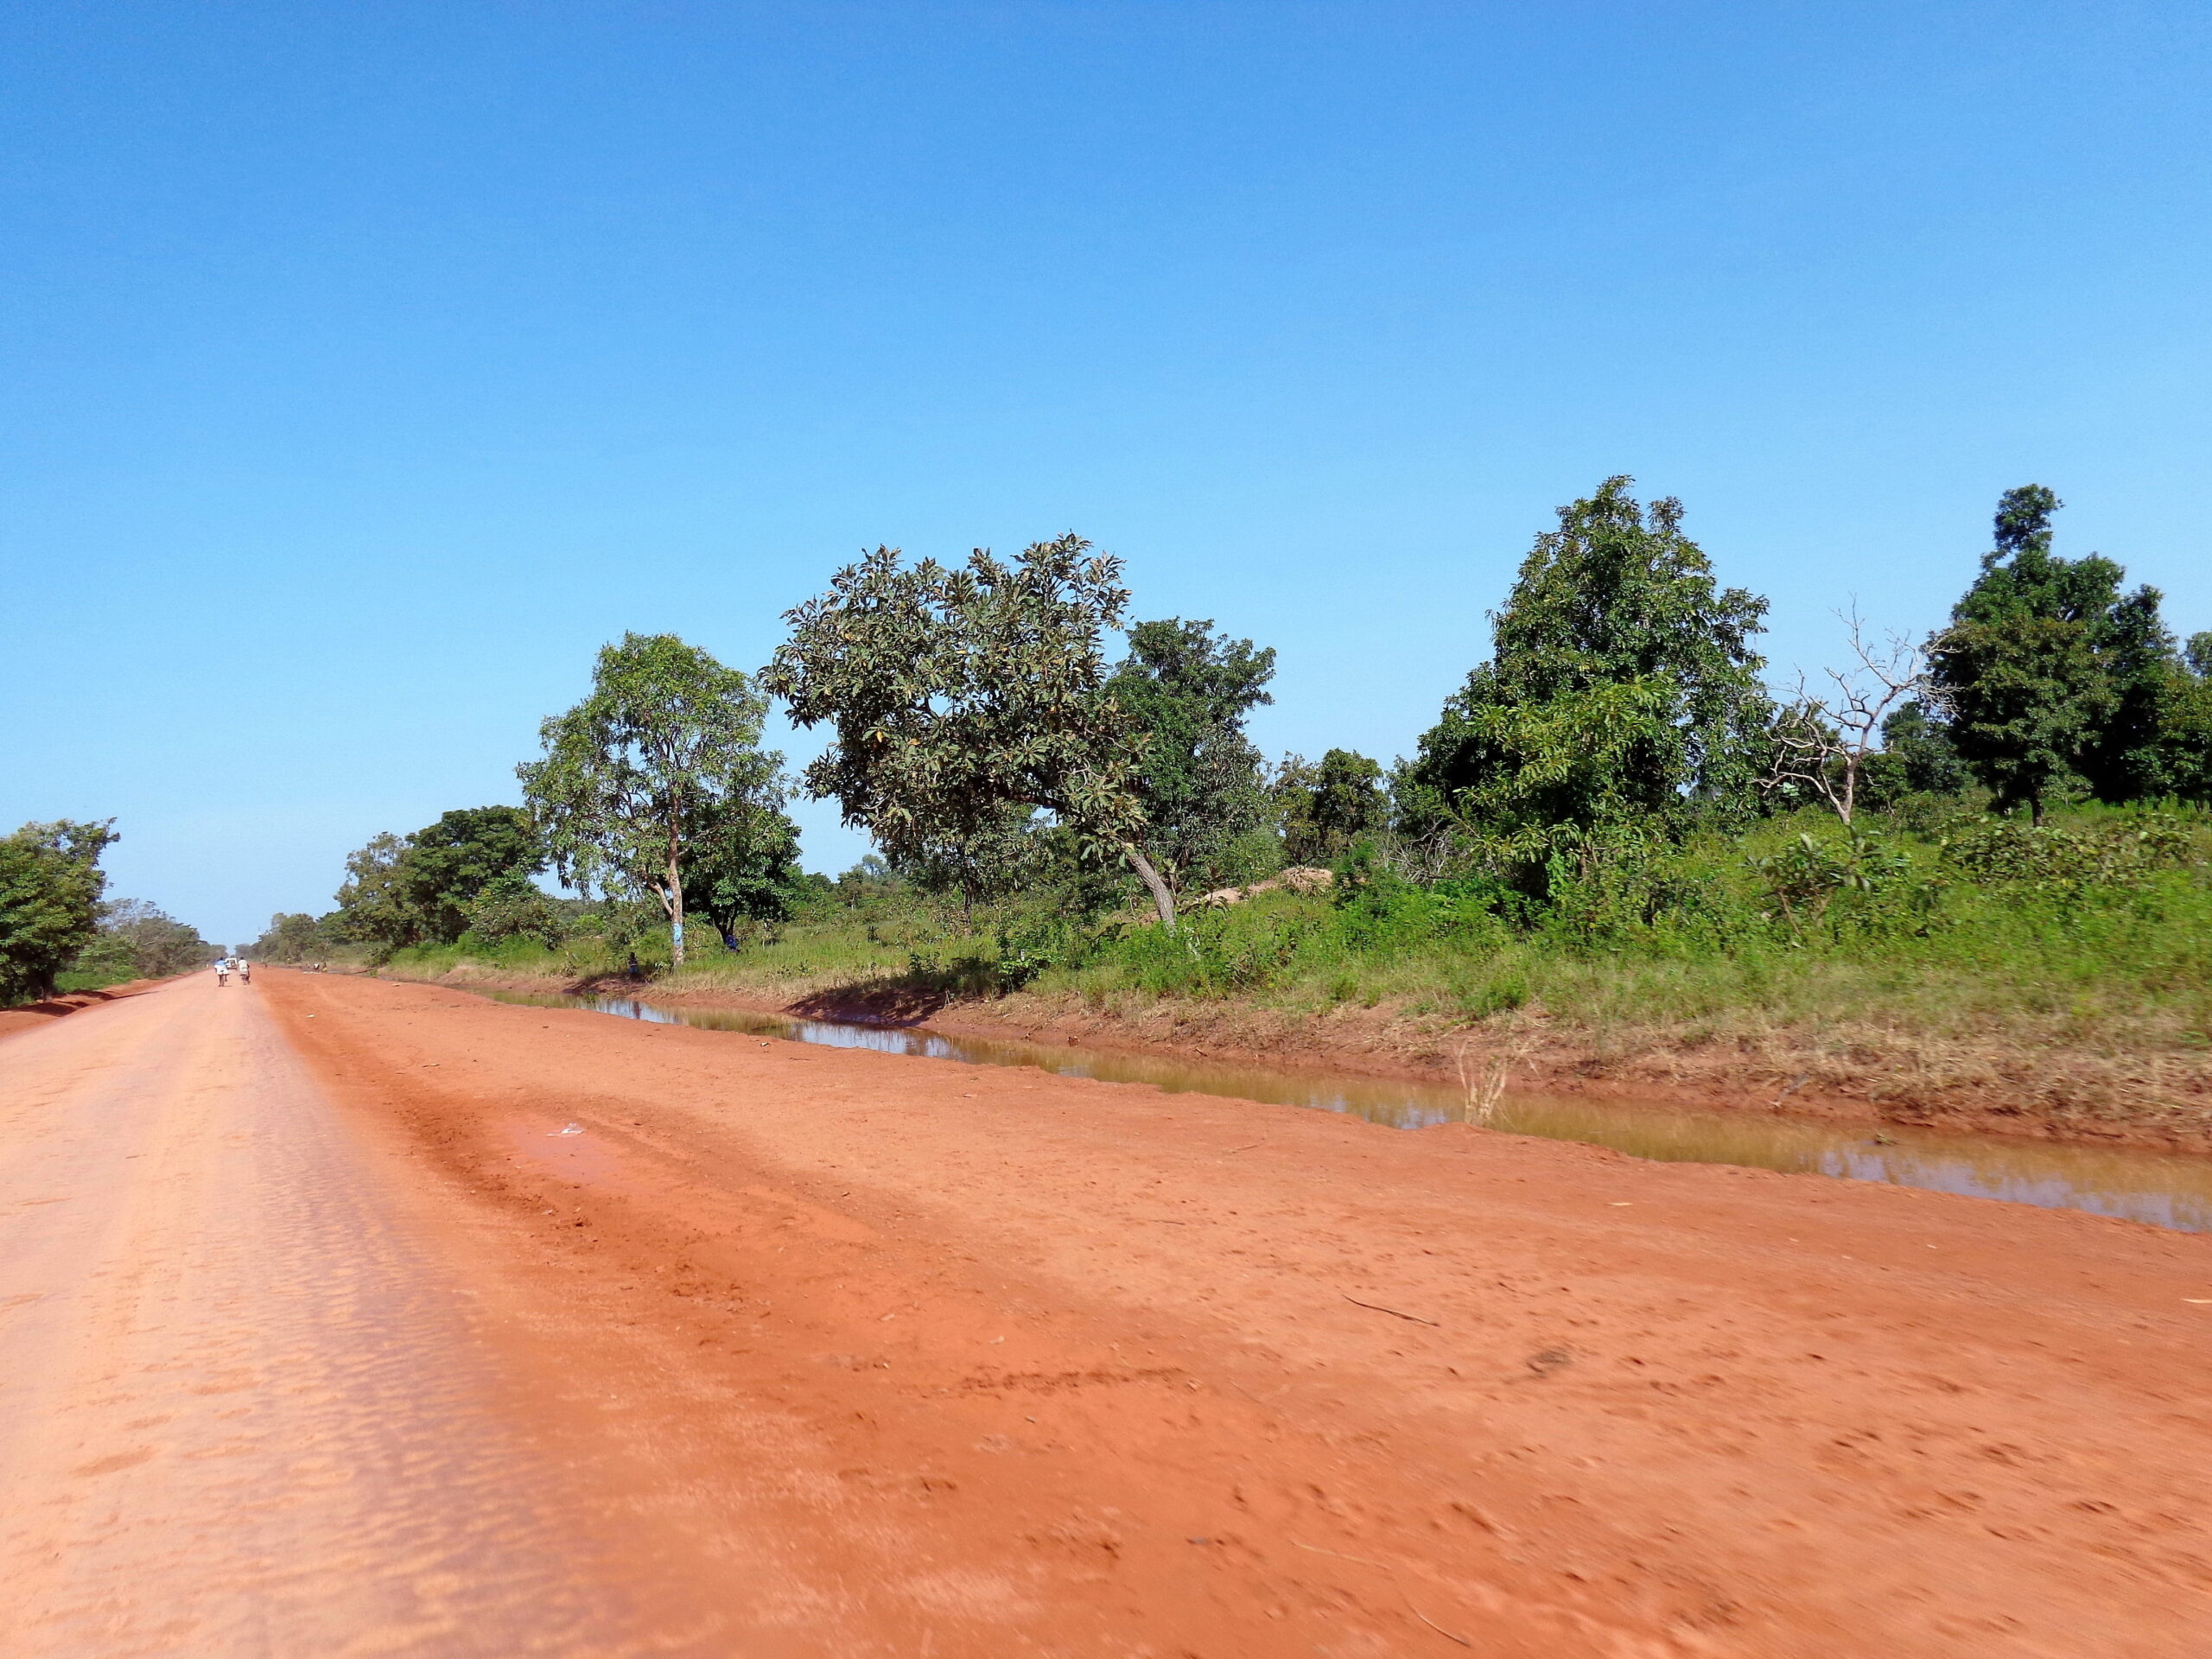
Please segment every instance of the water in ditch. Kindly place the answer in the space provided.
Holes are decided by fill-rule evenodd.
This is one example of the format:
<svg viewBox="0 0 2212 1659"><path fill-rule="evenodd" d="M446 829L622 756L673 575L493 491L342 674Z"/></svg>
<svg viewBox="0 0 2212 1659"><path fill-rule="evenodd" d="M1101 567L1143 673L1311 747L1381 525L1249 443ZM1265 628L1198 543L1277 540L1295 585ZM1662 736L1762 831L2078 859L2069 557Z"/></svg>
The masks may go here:
<svg viewBox="0 0 2212 1659"><path fill-rule="evenodd" d="M1732 1164L1878 1182L2044 1207L2075 1209L2184 1231L2212 1232L2212 1159L2139 1150L2024 1142L1899 1127L1882 1127L1529 1093L1509 1093L1489 1121L1498 1130L1601 1145L1644 1159ZM1399 1128L1415 1128L1465 1118L1465 1096L1451 1086L951 1035L929 1031L652 1002L634 998L497 993L498 1000L920 1058L1038 1068L1054 1074L1151 1084L1170 1092L1192 1092L1338 1111Z"/></svg>

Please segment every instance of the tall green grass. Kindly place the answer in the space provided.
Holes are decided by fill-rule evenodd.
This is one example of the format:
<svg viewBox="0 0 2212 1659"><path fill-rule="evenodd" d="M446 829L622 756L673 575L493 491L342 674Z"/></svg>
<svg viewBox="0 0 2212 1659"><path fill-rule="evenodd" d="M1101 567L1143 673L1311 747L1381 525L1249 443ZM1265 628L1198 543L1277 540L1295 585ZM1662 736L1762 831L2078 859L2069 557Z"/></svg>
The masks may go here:
<svg viewBox="0 0 2212 1659"><path fill-rule="evenodd" d="M1189 911L1173 933L1129 913L1086 920L1039 901L970 917L913 895L874 898L859 909L832 904L728 952L714 942L693 951L680 982L791 999L811 993L893 988L947 997L1026 991L1126 1011L1159 1003L1236 1003L1297 1014L1361 1006L1452 1026L1541 1014L1554 1030L1658 1033L1676 1044L1745 1040L1764 1032L1914 1034L1959 1043L2054 1046L2113 1055L2212 1052L2212 828L2202 815L2083 809L2041 836L1968 817L1863 825L1857 838L1811 812L1760 823L1750 833L1554 870L1542 903L1491 880L1471 878L1417 887L1371 868L1347 867L1333 894L1262 893L1229 909ZM396 970L435 976L472 963L482 971L582 980L626 966L595 939L552 949L526 942L399 953ZM639 956L654 977L668 977L664 940Z"/></svg>

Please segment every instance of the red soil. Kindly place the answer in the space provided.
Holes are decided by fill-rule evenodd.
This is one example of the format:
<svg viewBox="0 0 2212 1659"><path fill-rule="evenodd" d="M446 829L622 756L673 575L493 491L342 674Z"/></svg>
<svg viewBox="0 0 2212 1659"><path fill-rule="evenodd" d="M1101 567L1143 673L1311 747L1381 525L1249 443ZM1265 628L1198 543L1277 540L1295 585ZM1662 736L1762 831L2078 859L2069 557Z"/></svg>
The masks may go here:
<svg viewBox="0 0 2212 1659"><path fill-rule="evenodd" d="M1740 1169L1642 1163L1599 1150L1453 1128L1402 1134L1319 1113L496 1004L441 988L272 972L237 1005L190 982L133 1006L195 996L235 1022L269 1009L346 1126L357 1201L394 1230L388 1272L447 1287L467 1317L401 1334L422 1394L403 1428L423 1447L416 1482L357 1495L371 1513L435 1514L484 1554L481 1623L409 1651L861 1655L1546 1656L2187 1656L2210 1650L2212 1241L2083 1216ZM119 1596L190 1600L192 1573L158 1563ZM121 1018L124 1007L0 1047L0 1084L31 1046ZM537 1595L511 1539L559 1568L560 1599ZM218 1226L226 1178L214 1160L200 1213ZM301 1573L341 1569L312 1535ZM467 1567L439 1605L467 1611Z"/></svg>

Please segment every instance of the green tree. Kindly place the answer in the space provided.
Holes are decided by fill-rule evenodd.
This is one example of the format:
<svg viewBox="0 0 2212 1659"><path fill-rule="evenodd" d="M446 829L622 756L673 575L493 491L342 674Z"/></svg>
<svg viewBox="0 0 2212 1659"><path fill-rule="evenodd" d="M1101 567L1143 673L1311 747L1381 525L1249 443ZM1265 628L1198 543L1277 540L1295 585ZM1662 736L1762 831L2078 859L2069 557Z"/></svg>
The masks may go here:
<svg viewBox="0 0 2212 1659"><path fill-rule="evenodd" d="M2201 632L2192 636L2183 652L2183 660L2171 666L2162 685L2158 713L2161 774L2171 794L2202 804L2212 804L2212 633Z"/></svg>
<svg viewBox="0 0 2212 1659"><path fill-rule="evenodd" d="M1033 806L1015 803L982 823L956 827L941 826L899 849L893 861L897 877L922 893L957 895L966 920L972 926L976 906L1005 898L1042 878L1052 864L1054 849L1046 833L1049 826Z"/></svg>
<svg viewBox="0 0 2212 1659"><path fill-rule="evenodd" d="M471 914L487 889L511 891L545 866L546 857L530 813L515 806L493 805L446 811L435 823L413 834L397 863L397 884L401 902L413 911L421 938L449 945L471 926Z"/></svg>
<svg viewBox="0 0 2212 1659"><path fill-rule="evenodd" d="M2160 791L2158 714L2163 686L2174 660L2171 642L2158 617L2159 594L2148 586L2121 594L2122 567L2098 555L2071 561L2054 554L2051 518L2063 504L2047 486L2030 485L2005 491L1995 515L1995 547L1983 556L1979 576L1954 608L1951 623L1930 639L1931 683L1948 709L1950 740L2001 810L2024 804L2039 823L2050 795L2080 784L2114 801Z"/></svg>
<svg viewBox="0 0 2212 1659"><path fill-rule="evenodd" d="M1669 498L1643 509L1629 493L1633 480L1620 475L1559 512L1559 527L1537 537L1503 610L1493 613L1494 654L1447 702L1439 723L1422 737L1402 792L1416 834L1424 817L1446 817L1523 861L1535 863L1599 832L1675 833L1698 819L1747 810L1764 763L1771 705L1758 681L1764 660L1752 650L1767 602L1741 589L1717 588L1707 556L1681 531L1681 505Z"/></svg>
<svg viewBox="0 0 2212 1659"><path fill-rule="evenodd" d="M561 906L523 873L511 871L487 882L467 904L464 938L492 946L515 939L529 939L551 949L562 943L569 929Z"/></svg>
<svg viewBox="0 0 2212 1659"><path fill-rule="evenodd" d="M1887 717L1882 726L1883 748L1872 760L1876 780L1872 788L1878 805L1910 793L1956 795L1967 787L1969 777L1945 723L1936 718L1923 700L1914 699Z"/></svg>
<svg viewBox="0 0 2212 1659"><path fill-rule="evenodd" d="M781 792L764 791L755 798L741 801L703 817L686 837L683 875L686 899L715 926L727 950L738 950L753 925L789 918L793 894L801 879L798 829L781 810Z"/></svg>
<svg viewBox="0 0 2212 1659"><path fill-rule="evenodd" d="M173 918L146 900L121 899L101 905L96 935L78 955L74 966L79 971L95 971L128 978L156 978L188 971L209 959L215 948L193 927Z"/></svg>
<svg viewBox="0 0 2212 1659"><path fill-rule="evenodd" d="M1354 752L1332 747L1313 765L1294 756L1287 758L1274 786L1283 817L1286 855L1294 865L1332 864L1357 843L1380 836L1388 822L1389 801L1382 785L1382 769L1377 761Z"/></svg>
<svg viewBox="0 0 2212 1659"><path fill-rule="evenodd" d="M542 723L543 759L517 769L557 874L582 891L612 885L657 899L670 928L672 963L682 966L686 902L683 868L687 839L709 833L726 815L748 812L772 799L779 805L780 755L758 747L766 704L746 676L673 635L628 635L598 655L591 694L574 708Z"/></svg>
<svg viewBox="0 0 2212 1659"><path fill-rule="evenodd" d="M111 820L94 823L60 821L28 823L0 842L0 1007L53 994L56 976L95 938L106 878L98 861L117 838Z"/></svg>
<svg viewBox="0 0 2212 1659"><path fill-rule="evenodd" d="M977 845L1020 807L1048 813L1077 836L1087 855L1124 858L1145 881L1165 925L1174 925L1173 895L1140 845L1146 826L1137 787L1143 748L1140 729L1109 692L1101 632L1118 626L1129 595L1119 584L1120 561L1090 555L1090 543L1073 535L1032 545L1010 564L977 549L961 570L925 560L907 569L897 551L882 547L835 575L830 590L788 613L792 632L762 678L802 728L830 723L835 741L804 772L805 787L817 798L837 798L847 823L868 830L895 866L947 845Z"/></svg>
<svg viewBox="0 0 2212 1659"><path fill-rule="evenodd" d="M1128 655L1107 680L1107 692L1142 733L1146 746L1135 783L1145 823L1141 842L1147 856L1172 887L1209 886L1229 876L1236 843L1262 829L1268 807L1263 759L1245 736L1244 721L1251 709L1274 701L1266 688L1274 673L1275 652L1215 633L1211 621L1167 619L1138 623L1128 631Z"/></svg>
<svg viewBox="0 0 2212 1659"><path fill-rule="evenodd" d="M371 944L384 954L422 941L424 920L414 902L403 862L410 849L410 837L383 831L346 858L346 876L335 895L336 907L330 924L340 939Z"/></svg>
<svg viewBox="0 0 2212 1659"><path fill-rule="evenodd" d="M330 918L320 919L306 912L282 913L273 914L269 925L247 952L257 960L276 963L294 963L321 959L334 942Z"/></svg>

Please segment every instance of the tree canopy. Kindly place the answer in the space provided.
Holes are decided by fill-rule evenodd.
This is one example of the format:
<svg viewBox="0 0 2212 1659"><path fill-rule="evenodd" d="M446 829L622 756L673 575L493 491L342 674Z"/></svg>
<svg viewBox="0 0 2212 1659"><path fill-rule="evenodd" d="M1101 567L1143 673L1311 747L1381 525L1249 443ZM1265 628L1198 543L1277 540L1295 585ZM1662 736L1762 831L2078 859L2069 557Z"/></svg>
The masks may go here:
<svg viewBox="0 0 2212 1659"><path fill-rule="evenodd" d="M781 756L758 746L767 703L746 676L671 634L628 635L599 652L590 695L572 709L542 722L543 759L516 769L553 865L563 879L583 891L609 887L655 897L670 926L673 962L682 964L686 903L684 863L687 844L781 808Z"/></svg>
<svg viewBox="0 0 2212 1659"><path fill-rule="evenodd" d="M1128 654L1107 680L1107 692L1141 733L1146 747L1135 780L1145 822L1141 841L1147 855L1169 884L1179 888L1193 880L1205 887L1248 874L1232 867L1238 842L1261 830L1268 811L1262 758L1244 734L1244 720L1253 708L1273 702L1266 686L1274 675L1275 651L1216 633L1212 621L1170 619L1137 623L1128 632Z"/></svg>
<svg viewBox="0 0 2212 1659"><path fill-rule="evenodd" d="M1955 795L1965 788L1969 779L1947 728L1922 698L1908 701L1885 718L1881 726L1882 748L1868 758L1866 785L1867 803L1879 810L1912 794Z"/></svg>
<svg viewBox="0 0 2212 1659"><path fill-rule="evenodd" d="M95 934L74 958L74 970L96 972L117 978L156 978L182 973L205 963L216 948L202 938L196 929L173 918L149 901L127 899L103 903Z"/></svg>
<svg viewBox="0 0 2212 1659"><path fill-rule="evenodd" d="M319 959L326 954L333 940L334 918L320 918L305 912L278 913L273 915L268 926L251 947L250 954L257 959L276 963L294 963Z"/></svg>
<svg viewBox="0 0 2212 1659"><path fill-rule="evenodd" d="M2193 635L2180 662L2171 664L2161 684L2158 718L2160 734L2160 772L2166 787L2179 798L2212 806L2212 632Z"/></svg>
<svg viewBox="0 0 2212 1659"><path fill-rule="evenodd" d="M402 866L410 838L393 832L381 832L345 859L346 876L336 894L332 925L340 938L391 950L419 941L423 923L407 893Z"/></svg>
<svg viewBox="0 0 2212 1659"><path fill-rule="evenodd" d="M2160 741L2161 696L2175 653L2158 613L2159 594L2146 586L2122 594L2123 568L2098 554L2071 561L2054 553L2051 519L2063 503L2045 486L2030 484L2005 492L1995 514L1995 546L1982 557L1980 575L1953 610L1951 624L1930 639L1931 681L1948 711L1950 741L2001 810L2024 804L2039 823L2048 797L2069 787L2087 786L2106 799L2123 800L2160 791L2165 785Z"/></svg>
<svg viewBox="0 0 2212 1659"><path fill-rule="evenodd" d="M543 899L530 880L548 861L530 813L511 805L449 810L431 824L410 835L380 834L350 855L328 929L339 938L372 944L388 950L416 944L451 944L478 925L488 900Z"/></svg>
<svg viewBox="0 0 2212 1659"><path fill-rule="evenodd" d="M788 613L791 632L762 678L800 727L830 724L835 740L803 775L816 798L837 798L847 823L869 830L894 865L925 860L946 846L974 846L1007 824L1012 809L1046 811L1074 833L1090 855L1126 858L1149 889L1164 923L1173 924L1173 896L1140 844L1147 825L1139 793L1143 745L1138 724L1108 690L1102 633L1119 625L1129 595L1120 584L1121 564L1073 533L1031 545L1009 563L980 549L957 570L925 559L908 569L897 550L882 547L836 573L829 591Z"/></svg>
<svg viewBox="0 0 2212 1659"><path fill-rule="evenodd" d="M0 1006L51 995L58 975L96 937L106 878L99 863L106 849L118 839L111 820L95 823L61 820L27 824L0 841Z"/></svg>
<svg viewBox="0 0 2212 1659"><path fill-rule="evenodd" d="M1767 602L1742 589L1718 588L1707 556L1681 532L1681 505L1669 498L1640 506L1625 476L1615 476L1589 497L1559 509L1557 528L1539 536L1503 609L1492 613L1494 654L1448 702L1408 772L1413 816L1441 817L1524 857L1541 858L1602 828L1673 831L1698 818L1745 810L1761 768L1770 703L1758 678L1764 661L1752 647Z"/></svg>
<svg viewBox="0 0 2212 1659"><path fill-rule="evenodd" d="M784 920L791 915L792 895L801 880L798 829L782 810L780 791L762 791L755 797L724 804L696 819L685 837L682 871L684 899L715 926L727 949L740 949L746 931L755 924Z"/></svg>
<svg viewBox="0 0 2212 1659"><path fill-rule="evenodd" d="M543 867L547 860L529 812L510 805L492 805L449 810L411 836L400 861L400 887L404 899L420 918L421 936L439 944L454 943L471 925L474 907L488 890L512 891Z"/></svg>
<svg viewBox="0 0 2212 1659"><path fill-rule="evenodd" d="M1356 844L1381 834L1388 823L1389 802L1382 784L1382 769L1377 761L1352 751L1332 747L1315 764L1294 756L1286 760L1275 787L1282 808L1285 856L1293 864L1329 864L1340 858Z"/></svg>

